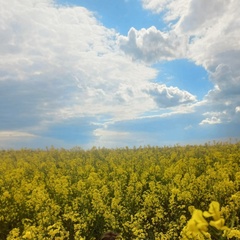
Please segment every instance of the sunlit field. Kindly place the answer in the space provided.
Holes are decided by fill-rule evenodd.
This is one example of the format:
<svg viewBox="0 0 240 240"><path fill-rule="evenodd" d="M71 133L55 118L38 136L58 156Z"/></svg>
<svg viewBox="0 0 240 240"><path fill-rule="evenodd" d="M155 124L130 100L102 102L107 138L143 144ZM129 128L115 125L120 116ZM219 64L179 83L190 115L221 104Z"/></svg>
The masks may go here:
<svg viewBox="0 0 240 240"><path fill-rule="evenodd" d="M42 150L32 150L28 149L16 150L0 150L0 157L0 207L0 239L47 239L98 240L105 231L112 231L119 234L117 239L148 239L152 240L179 239L240 239L240 142L235 143L218 143L190 146L158 147L123 148L117 149L93 148L89 150L74 148L70 150L53 148Z"/></svg>

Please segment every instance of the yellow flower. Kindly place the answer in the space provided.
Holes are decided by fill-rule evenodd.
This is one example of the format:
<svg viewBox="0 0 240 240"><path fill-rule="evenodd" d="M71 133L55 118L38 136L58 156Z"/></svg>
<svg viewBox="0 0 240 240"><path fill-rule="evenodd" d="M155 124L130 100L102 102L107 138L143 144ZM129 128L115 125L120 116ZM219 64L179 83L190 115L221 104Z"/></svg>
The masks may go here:
<svg viewBox="0 0 240 240"><path fill-rule="evenodd" d="M26 231L23 237L24 238L28 239L32 239L32 235L30 231Z"/></svg>
<svg viewBox="0 0 240 240"><path fill-rule="evenodd" d="M228 229L225 225L224 227L225 220L222 218L218 219L220 220L214 221L210 221L210 225L214 227L219 230L227 230Z"/></svg>
<svg viewBox="0 0 240 240"><path fill-rule="evenodd" d="M6 199L11 197L10 193L7 191L5 191L2 195L4 200L5 199Z"/></svg>
<svg viewBox="0 0 240 240"><path fill-rule="evenodd" d="M225 221L222 217L221 219L220 206L220 204L218 202L214 201L209 205L209 211L204 211L203 216L209 218L207 217L212 217L213 219L214 220L210 221L210 225L214 227L219 230L225 230L229 229L225 226L224 227Z"/></svg>
<svg viewBox="0 0 240 240"><path fill-rule="evenodd" d="M230 229L227 233L227 238L230 239L234 237L238 239L240 239L240 230L234 229Z"/></svg>
<svg viewBox="0 0 240 240"><path fill-rule="evenodd" d="M192 217L189 221L188 223L188 227L187 227L189 231L194 232L205 232L209 229L207 228L208 226L208 222L203 218L203 214L201 210L195 209L193 213Z"/></svg>
<svg viewBox="0 0 240 240"><path fill-rule="evenodd" d="M209 211L204 211L203 216L209 218L207 217L212 217L214 220L215 221L219 220L221 218L220 213L220 204L218 202L214 201L212 201L209 206Z"/></svg>

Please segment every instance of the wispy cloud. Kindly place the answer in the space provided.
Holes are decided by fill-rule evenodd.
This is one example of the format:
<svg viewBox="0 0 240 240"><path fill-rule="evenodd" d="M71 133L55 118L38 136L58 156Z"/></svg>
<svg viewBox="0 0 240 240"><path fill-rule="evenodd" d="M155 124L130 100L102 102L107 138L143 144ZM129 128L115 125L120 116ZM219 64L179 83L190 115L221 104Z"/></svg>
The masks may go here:
<svg viewBox="0 0 240 240"><path fill-rule="evenodd" d="M30 138L37 137L36 135L30 133L17 131L0 131L0 137L3 138L13 138L11 137L15 138L19 138L30 137Z"/></svg>

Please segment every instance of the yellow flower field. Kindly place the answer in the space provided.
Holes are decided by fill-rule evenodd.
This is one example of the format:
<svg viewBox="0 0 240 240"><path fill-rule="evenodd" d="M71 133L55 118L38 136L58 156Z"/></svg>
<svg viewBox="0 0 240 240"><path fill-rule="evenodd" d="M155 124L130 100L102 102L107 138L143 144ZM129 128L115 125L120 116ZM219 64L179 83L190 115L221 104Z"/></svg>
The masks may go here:
<svg viewBox="0 0 240 240"><path fill-rule="evenodd" d="M91 150L84 150L78 147L69 150L52 148L43 150L32 150L28 149L16 150L0 150L0 239L10 240L15 239L98 240L105 231L113 231L120 234L118 239L130 240L135 239L163 240L174 239L211 239L215 240L228 239L240 239L240 142L232 144L228 143L219 143L190 146L158 147L123 148L119 149L92 148Z"/></svg>

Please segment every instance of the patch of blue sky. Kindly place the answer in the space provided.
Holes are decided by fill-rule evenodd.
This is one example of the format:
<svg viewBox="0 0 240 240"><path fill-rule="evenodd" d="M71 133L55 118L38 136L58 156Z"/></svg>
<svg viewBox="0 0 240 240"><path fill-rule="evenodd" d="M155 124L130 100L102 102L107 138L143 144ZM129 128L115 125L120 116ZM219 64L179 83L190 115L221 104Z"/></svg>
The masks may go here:
<svg viewBox="0 0 240 240"><path fill-rule="evenodd" d="M67 142L72 146L80 144L83 145L87 144L93 141L94 135L93 137L92 132L98 127L92 124L93 118L85 117L87 118L77 118L65 121L60 124L56 124L56 125L50 127L46 133L44 133L45 138L46 137L52 137L55 139L61 140Z"/></svg>
<svg viewBox="0 0 240 240"><path fill-rule="evenodd" d="M166 145L185 144L203 144L209 141L227 141L226 136L231 136L234 138L239 139L240 129L236 131L237 123L235 126L231 124L224 124L224 129L221 124L209 125L201 125L199 124L202 119L202 115L197 113L191 114L184 114L174 115L167 117L162 118L162 117L145 118L125 121L116 122L108 126L108 131L117 131L128 132L132 137L136 136L137 141L132 144L149 145L158 145L162 146Z"/></svg>
<svg viewBox="0 0 240 240"><path fill-rule="evenodd" d="M74 0L76 1L70 0L57 0L57 3L62 5L77 6L82 6L95 13L97 18L105 27L109 28L113 28L119 33L123 35L127 35L128 31L132 26L138 30L144 28L148 28L154 26L160 30L165 30L170 27L163 21L162 14L153 14L148 11L143 9L140 0L100 0Z"/></svg>
<svg viewBox="0 0 240 240"><path fill-rule="evenodd" d="M130 120L116 122L108 126L108 130L116 131L137 132L144 132L153 133L160 132L168 134L172 136L175 135L177 136L179 130L182 131L187 128L190 124L195 126L198 125L199 121L200 121L201 117L195 114L181 114L177 115L173 115L166 117L149 117Z"/></svg>
<svg viewBox="0 0 240 240"><path fill-rule="evenodd" d="M180 89L185 90L196 96L199 101L213 88L213 84L209 80L208 74L206 70L201 66L196 65L192 62L185 59L177 59L177 60L162 62L154 65L155 68L159 70L159 74L155 81L164 84L168 86L178 87Z"/></svg>

